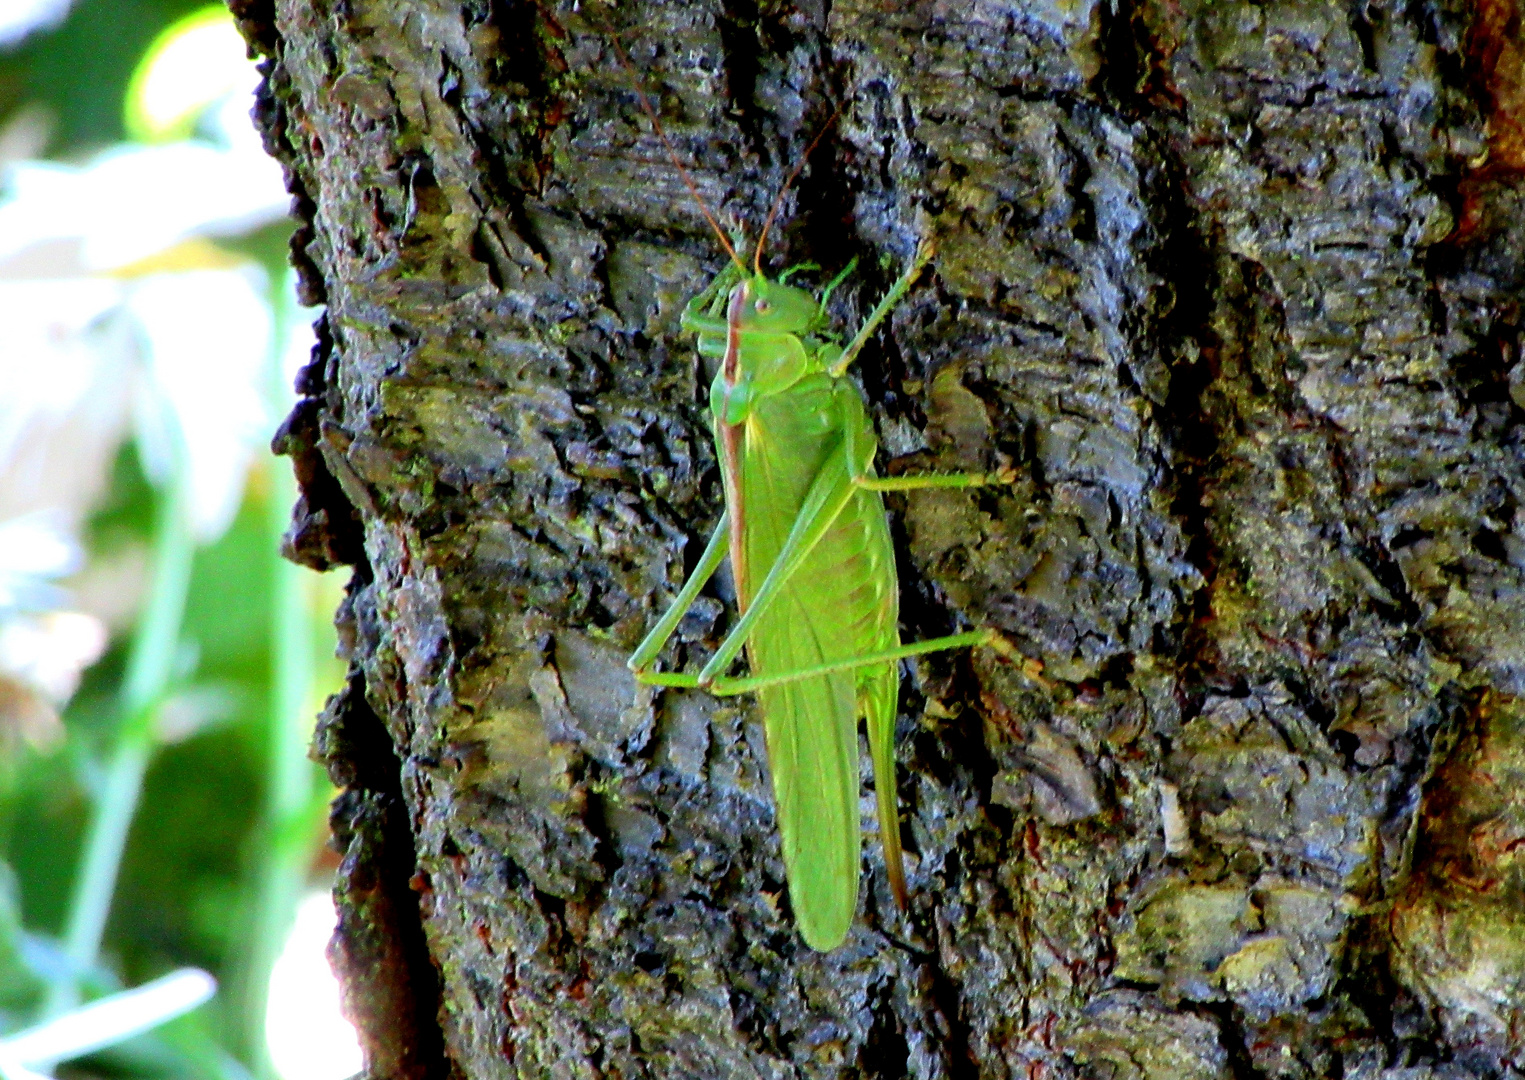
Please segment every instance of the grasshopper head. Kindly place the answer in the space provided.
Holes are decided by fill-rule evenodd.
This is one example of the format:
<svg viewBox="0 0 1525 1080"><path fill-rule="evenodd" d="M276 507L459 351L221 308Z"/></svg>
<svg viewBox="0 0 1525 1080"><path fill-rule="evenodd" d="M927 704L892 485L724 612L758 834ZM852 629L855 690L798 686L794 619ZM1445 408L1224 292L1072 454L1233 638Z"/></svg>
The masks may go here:
<svg viewBox="0 0 1525 1080"><path fill-rule="evenodd" d="M803 335L815 329L821 319L819 302L812 294L800 288L774 281L759 274L740 282L732 291L733 305L737 299L737 292L745 290L739 305L740 323L742 331Z"/></svg>

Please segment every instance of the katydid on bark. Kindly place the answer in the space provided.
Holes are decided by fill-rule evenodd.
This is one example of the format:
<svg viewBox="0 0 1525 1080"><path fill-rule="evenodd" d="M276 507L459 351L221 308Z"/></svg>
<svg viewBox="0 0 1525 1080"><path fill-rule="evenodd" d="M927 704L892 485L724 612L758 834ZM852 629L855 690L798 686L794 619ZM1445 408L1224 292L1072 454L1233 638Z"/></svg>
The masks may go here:
<svg viewBox="0 0 1525 1080"><path fill-rule="evenodd" d="M897 905L906 905L892 743L898 707L900 659L975 644L1010 649L993 629L901 644L895 559L882 492L938 487L957 488L1012 482L1012 472L878 477L873 469L878 442L858 389L844 377L848 366L912 285L933 254L927 243L844 348L831 334L827 303L832 290L852 271L852 263L817 296L762 272L763 243L783 196L774 204L748 272L673 153L673 159L732 261L686 308L680 325L697 336L700 355L720 362L709 399L723 480L725 510L692 575L628 662L640 682L665 687L702 689L718 696L755 694L761 707L790 897L802 937L821 952L841 945L855 916L860 874L858 717L866 719L887 874ZM728 554L740 617L698 674L656 672L652 667L682 618ZM750 674L737 678L727 674L744 648ZM637 90L658 133L666 141L655 114Z"/></svg>

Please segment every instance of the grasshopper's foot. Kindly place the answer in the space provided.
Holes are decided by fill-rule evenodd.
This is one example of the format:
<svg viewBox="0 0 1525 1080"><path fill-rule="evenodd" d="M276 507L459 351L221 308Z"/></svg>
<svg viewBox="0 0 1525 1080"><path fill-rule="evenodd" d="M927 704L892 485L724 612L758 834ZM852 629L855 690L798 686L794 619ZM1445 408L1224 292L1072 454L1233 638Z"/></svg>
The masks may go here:
<svg viewBox="0 0 1525 1080"><path fill-rule="evenodd" d="M1057 685L1043 675L1044 665L1042 660L1026 656L1020 652L1010 637L995 628L988 627L983 631L987 636L980 644L996 653L1005 660L1020 668L1024 676L1046 688L1052 689Z"/></svg>
<svg viewBox="0 0 1525 1080"><path fill-rule="evenodd" d="M984 628L985 639L980 643L1006 659L1020 662L1025 659L1020 653L1013 642L1002 632L992 627Z"/></svg>

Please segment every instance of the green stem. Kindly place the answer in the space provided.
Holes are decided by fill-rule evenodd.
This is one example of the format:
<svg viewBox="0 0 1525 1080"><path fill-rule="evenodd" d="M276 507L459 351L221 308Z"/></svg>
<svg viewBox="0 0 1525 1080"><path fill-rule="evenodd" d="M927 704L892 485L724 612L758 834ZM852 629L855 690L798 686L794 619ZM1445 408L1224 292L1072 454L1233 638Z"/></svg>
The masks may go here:
<svg viewBox="0 0 1525 1080"><path fill-rule="evenodd" d="M267 718L266 784L259 832L261 856L257 874L251 949L244 990L245 1044L256 1076L273 1076L265 1048L264 1029L269 976L291 924L311 855L312 837L313 767L306 757L312 724L307 710L314 678L313 640L306 575L303 569L280 558L278 544L295 497L295 485L287 462L274 462L271 507L272 636L270 709Z"/></svg>
<svg viewBox="0 0 1525 1080"><path fill-rule="evenodd" d="M303 886L314 840L314 767L306 755L313 725L309 705L315 680L314 637L309 599L310 577L306 570L280 557L280 544L298 490L289 461L272 460L267 545L272 591L270 614L271 672L269 707L266 722L266 783L261 816L249 955L242 975L241 1006L245 1055L258 1078L274 1077L265 1043L265 1019L270 972L285 942ZM295 310L279 275L272 275L273 344L269 365L268 393L273 412L285 410L290 400L282 376L282 351Z"/></svg>
<svg viewBox="0 0 1525 1080"><path fill-rule="evenodd" d="M157 710L173 676L195 546L190 523L188 470L183 447L177 445L171 477L157 497L151 593L137 623L119 702L118 723L103 785L94 800L66 925L64 951L70 967L51 985L45 1015L53 1017L78 1005L80 998L80 979L97 961L125 846L140 794L143 778L155 747Z"/></svg>

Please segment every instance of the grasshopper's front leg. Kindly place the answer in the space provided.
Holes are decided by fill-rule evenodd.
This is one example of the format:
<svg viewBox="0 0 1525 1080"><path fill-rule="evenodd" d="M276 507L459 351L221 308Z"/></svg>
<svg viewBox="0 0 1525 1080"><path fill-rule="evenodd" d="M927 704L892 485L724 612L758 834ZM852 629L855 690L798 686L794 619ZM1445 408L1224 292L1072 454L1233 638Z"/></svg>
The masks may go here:
<svg viewBox="0 0 1525 1080"><path fill-rule="evenodd" d="M697 565L670 606L627 661L627 665L641 682L656 682L656 678L649 669L704 586L713 575L726 553L730 529L728 512L724 512Z"/></svg>
<svg viewBox="0 0 1525 1080"><path fill-rule="evenodd" d="M912 263L881 300L840 355L830 366L829 373L834 377L841 377L858 353L868 341L883 321L906 294L934 254L934 243L926 239L919 247Z"/></svg>
<svg viewBox="0 0 1525 1080"><path fill-rule="evenodd" d="M711 334L723 334L725 330L723 309L724 299L741 276L734 264L727 264L705 289L691 299L685 307L680 320L682 328L688 332Z"/></svg>

